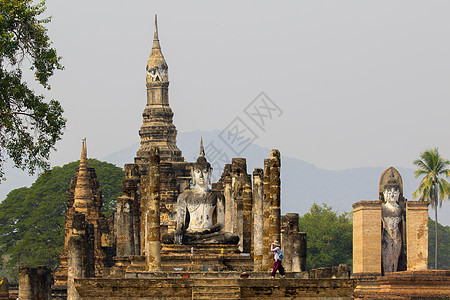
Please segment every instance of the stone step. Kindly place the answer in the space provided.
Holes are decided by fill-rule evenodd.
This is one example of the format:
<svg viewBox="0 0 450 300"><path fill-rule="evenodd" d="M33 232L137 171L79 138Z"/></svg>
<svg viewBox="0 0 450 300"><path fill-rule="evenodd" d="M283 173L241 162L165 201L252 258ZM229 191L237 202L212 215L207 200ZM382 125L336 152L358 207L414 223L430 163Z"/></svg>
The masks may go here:
<svg viewBox="0 0 450 300"><path fill-rule="evenodd" d="M240 279L234 278L196 278L195 284L195 288L197 288L201 289L203 287L217 287L218 289L222 288L222 287L227 289L230 288L235 288L240 289L236 281Z"/></svg>
<svg viewBox="0 0 450 300"><path fill-rule="evenodd" d="M215 295L207 294L203 294L193 293L192 298L192 299L196 299L201 300L199 299L218 300L239 299L241 299L240 293L239 295L219 294Z"/></svg>
<svg viewBox="0 0 450 300"><path fill-rule="evenodd" d="M193 291L201 293L205 293L209 292L216 293L227 293L240 292L240 287L236 286L224 285L220 285L214 284L216 285L208 285L200 286L196 285L193 287Z"/></svg>
<svg viewBox="0 0 450 300"><path fill-rule="evenodd" d="M240 252L238 249L237 245L217 245L213 244L197 245L170 245L164 244L161 250L161 255L167 254L171 255L176 254L191 254L191 248L193 251L194 255L199 254L211 254L218 255L222 254L238 254L238 256Z"/></svg>
<svg viewBox="0 0 450 300"><path fill-rule="evenodd" d="M240 299L241 295L240 288L235 286L213 285L209 285L207 286L194 286L193 288L192 299Z"/></svg>

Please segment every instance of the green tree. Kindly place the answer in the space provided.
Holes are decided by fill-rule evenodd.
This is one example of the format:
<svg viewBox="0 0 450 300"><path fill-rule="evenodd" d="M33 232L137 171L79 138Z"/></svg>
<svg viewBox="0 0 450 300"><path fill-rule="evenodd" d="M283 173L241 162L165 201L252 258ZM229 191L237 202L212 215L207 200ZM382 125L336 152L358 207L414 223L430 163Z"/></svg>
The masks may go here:
<svg viewBox="0 0 450 300"><path fill-rule="evenodd" d="M428 201L435 211L435 245L438 245L438 230L437 226L438 222L438 207L441 207L443 200L448 199L450 192L450 184L445 179L441 178L444 174L447 178L450 174L450 161L447 160L440 156L437 146L433 149L427 150L420 155L420 159L415 160L414 164L420 168L414 172L414 176L417 178L423 175L425 176L421 181L417 190L413 194L413 198L418 198L423 201ZM435 247L435 269L438 269L438 247Z"/></svg>
<svg viewBox="0 0 450 300"><path fill-rule="evenodd" d="M49 165L48 159L51 150L54 150L54 145L61 138L66 122L60 102L51 99L47 104L43 95L38 95L23 81L22 74L23 62L30 64L30 68L34 73L36 81L45 88L50 89L49 80L56 69L63 69L55 49L51 47L51 43L44 25L50 22L50 18L39 19L38 17L45 11L45 1L33 5L32 0L0 0L0 179L4 179L3 165L7 157L11 158L15 166L24 170L28 169L29 173L33 174L37 168L48 169Z"/></svg>
<svg viewBox="0 0 450 300"><path fill-rule="evenodd" d="M23 187L10 192L4 201L0 203L0 255L3 259L2 266L2 275L13 281L17 281L17 266L21 264L32 266L44 265L55 268L58 264L64 241L64 214L66 210L67 190L79 164L78 161L67 164L62 167L55 167L48 172L40 175L30 188ZM112 164L89 158L88 163L89 167L95 168L103 196L103 211L106 215L110 215L115 206L115 201L121 194L122 181L124 177L123 170Z"/></svg>
<svg viewBox="0 0 450 300"><path fill-rule="evenodd" d="M320 267L327 267L336 266L342 263L346 263L351 264L352 260L352 221L351 214L347 213L339 214L326 204L319 205L315 202L311 207L309 212L299 218L299 230L307 233L307 268L308 270Z"/></svg>
<svg viewBox="0 0 450 300"><path fill-rule="evenodd" d="M438 227L439 242L438 247L439 257L439 265L440 269L450 270L450 226L444 226L438 223L437 229ZM428 245L428 253L435 253L435 222L429 217L428 228L429 226ZM428 258L428 266L430 269L434 267L435 263L435 258L432 254Z"/></svg>

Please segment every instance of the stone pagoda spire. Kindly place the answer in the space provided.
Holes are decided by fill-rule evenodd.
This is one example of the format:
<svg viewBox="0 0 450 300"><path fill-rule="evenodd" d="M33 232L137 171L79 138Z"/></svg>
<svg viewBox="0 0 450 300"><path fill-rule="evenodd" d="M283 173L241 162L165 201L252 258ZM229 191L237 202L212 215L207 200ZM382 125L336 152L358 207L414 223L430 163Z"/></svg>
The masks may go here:
<svg viewBox="0 0 450 300"><path fill-rule="evenodd" d="M176 139L177 131L173 121L173 113L169 105L168 88L169 84L168 77L168 66L162 53L158 35L157 18L155 14L155 27L153 44L149 59L146 68L147 103L143 113L143 123L140 129L139 133L141 140L141 145L136 156L135 161L142 166L146 164L148 160L151 147L158 147L160 151L161 162L184 162L181 152L176 145Z"/></svg>
<svg viewBox="0 0 450 300"><path fill-rule="evenodd" d="M75 210L87 214L88 212L88 207L93 203L93 197L90 184L90 174L88 170L87 152L86 143L86 137L82 141L82 147L78 175L74 192L74 206Z"/></svg>
<svg viewBox="0 0 450 300"><path fill-rule="evenodd" d="M200 144L199 157L205 157L205 153L203 143L202 136L201 139Z"/></svg>
<svg viewBox="0 0 450 300"><path fill-rule="evenodd" d="M168 66L166 62L162 53L159 41L158 32L157 21L157 17L155 14L155 21L154 36L152 48L150 56L148 61L146 71L147 69L147 84L150 82L168 82Z"/></svg>

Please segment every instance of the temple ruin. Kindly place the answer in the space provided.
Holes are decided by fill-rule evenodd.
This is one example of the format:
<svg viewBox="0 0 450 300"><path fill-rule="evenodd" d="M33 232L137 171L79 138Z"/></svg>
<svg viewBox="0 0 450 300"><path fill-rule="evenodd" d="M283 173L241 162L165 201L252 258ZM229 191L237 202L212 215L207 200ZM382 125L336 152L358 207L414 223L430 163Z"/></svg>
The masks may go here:
<svg viewBox="0 0 450 300"><path fill-rule="evenodd" d="M101 214L102 199L95 170L88 167L86 139L82 141L80 164L68 191L64 230L65 240L59 266L53 275L54 281L51 286L51 271L24 267L20 271L19 299L246 299L267 298L290 299L309 297L347 299L353 296L365 299L365 295L376 298L376 293L392 282L381 275L402 270L425 270L427 261L427 207L423 203L406 201L403 197L403 188L400 175L393 167L383 173L380 183L380 199L376 201L362 201L354 204L354 251L353 268L354 278L350 278L350 269L345 265L306 271L307 234L298 230L298 214L281 215L281 178L282 156L278 150L272 149L259 168L248 171L245 157L234 158L225 166L218 182L210 183L211 167L201 141L197 161L186 162L176 142L177 131L169 103L169 77L168 66L162 53L155 15L155 26L152 49L146 68L147 101L139 134L141 142L133 162L124 166L123 194L117 200L117 208L113 216L107 218ZM268 278L273 262L269 247L273 241L280 241L285 255L283 262L288 278ZM448 275L436 274L447 282ZM385 245L396 245L388 249Z"/></svg>

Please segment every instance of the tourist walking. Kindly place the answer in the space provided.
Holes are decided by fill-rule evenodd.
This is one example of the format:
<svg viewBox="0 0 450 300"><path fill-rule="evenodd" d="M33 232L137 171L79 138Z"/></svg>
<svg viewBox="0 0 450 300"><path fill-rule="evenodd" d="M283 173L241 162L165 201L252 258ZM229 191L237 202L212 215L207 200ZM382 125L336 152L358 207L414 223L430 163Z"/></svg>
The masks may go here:
<svg viewBox="0 0 450 300"><path fill-rule="evenodd" d="M281 250L281 247L278 241L276 241L271 244L271 252L273 253L274 257L274 261L273 270L271 274L271 277L274 278L277 270L279 271L283 279L284 277L285 279L285 273L284 269L282 265L283 254Z"/></svg>

